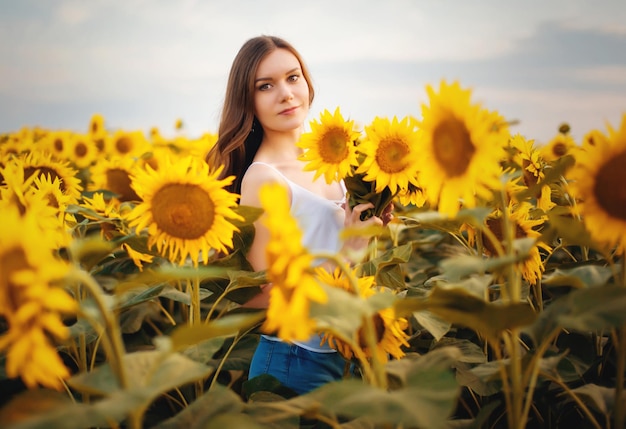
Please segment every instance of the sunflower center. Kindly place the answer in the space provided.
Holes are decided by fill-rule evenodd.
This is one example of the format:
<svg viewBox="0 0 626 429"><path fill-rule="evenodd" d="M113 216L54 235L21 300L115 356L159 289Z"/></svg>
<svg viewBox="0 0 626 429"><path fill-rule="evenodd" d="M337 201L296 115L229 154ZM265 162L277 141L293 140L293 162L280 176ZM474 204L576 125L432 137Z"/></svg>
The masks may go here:
<svg viewBox="0 0 626 429"><path fill-rule="evenodd" d="M446 173L448 177L455 177L463 175L466 171L476 150L469 133L464 123L455 117L450 118L438 124L433 133L434 153L435 157L439 164Z"/></svg>
<svg viewBox="0 0 626 429"><path fill-rule="evenodd" d="M10 309L16 310L19 306L20 300L18 295L19 287L12 284L11 279L14 272L31 268L27 261L24 249L20 247L16 247L11 249L7 249L4 253L0 254L0 291L5 291Z"/></svg>
<svg viewBox="0 0 626 429"><path fill-rule="evenodd" d="M96 148L97 148L98 152L103 152L104 150L105 144L104 139L100 138L94 140Z"/></svg>
<svg viewBox="0 0 626 429"><path fill-rule="evenodd" d="M55 170L48 167L42 166L31 166L24 168L24 180L28 179L33 174L38 171L38 178L44 178L49 177L51 182L58 178L60 183L61 189L64 193L66 189L63 183L62 179Z"/></svg>
<svg viewBox="0 0 626 429"><path fill-rule="evenodd" d="M46 196L48 202L48 206L58 209L60 208L60 204L58 200L54 194L50 192Z"/></svg>
<svg viewBox="0 0 626 429"><path fill-rule="evenodd" d="M168 184L157 191L152 199L152 213L154 221L160 229L172 237L191 240L200 238L212 229L215 217L215 206L209 194L198 186L191 184Z"/></svg>
<svg viewBox="0 0 626 429"><path fill-rule="evenodd" d="M529 171L527 168L533 164L528 160L523 158L522 162L523 172L523 177L525 185L530 188L538 183L538 179L533 172Z"/></svg>
<svg viewBox="0 0 626 429"><path fill-rule="evenodd" d="M79 158L83 158L88 152L88 150L86 144L82 142L79 142L75 147L74 151L75 155Z"/></svg>
<svg viewBox="0 0 626 429"><path fill-rule="evenodd" d="M498 240L502 244L504 240L503 229L503 223L501 218L490 218L492 219L487 219L486 224L489 229ZM484 240L483 244L486 251L491 255L497 255L497 251L496 248L490 240ZM522 227L516 222L515 225L515 235L514 239L526 237L526 233Z"/></svg>
<svg viewBox="0 0 626 429"><path fill-rule="evenodd" d="M403 171L407 165L407 156L410 152L410 147L400 138L389 138L381 139L376 154L376 161L381 170L382 170L386 173L397 173Z"/></svg>
<svg viewBox="0 0 626 429"><path fill-rule="evenodd" d="M132 141L129 137L125 136L122 136L116 140L115 146L117 150L120 154L124 154L130 152L132 149Z"/></svg>
<svg viewBox="0 0 626 429"><path fill-rule="evenodd" d="M113 168L106 171L107 185L110 190L119 196L120 201L139 201L140 198L131 187L131 180L127 171L120 169Z"/></svg>
<svg viewBox="0 0 626 429"><path fill-rule="evenodd" d="M349 150L346 143L347 137L345 132L340 129L332 129L325 133L324 137L320 143L319 148L320 157L327 163L332 164L338 164L347 158L349 154Z"/></svg>
<svg viewBox="0 0 626 429"><path fill-rule="evenodd" d="M376 337L376 343L379 344L384 337L385 331L386 329L384 321L380 315L377 313L372 316L373 320L374 329ZM360 347L367 347L368 343L362 328L358 330L359 342Z"/></svg>
<svg viewBox="0 0 626 429"><path fill-rule="evenodd" d="M604 164L600 169L596 177L595 184L593 192L599 205L612 217L617 218L626 222L626 189L623 185L626 180L626 174L624 168L626 161L626 152L623 152L617 156L613 157Z"/></svg>
<svg viewBox="0 0 626 429"><path fill-rule="evenodd" d="M53 143L55 151L60 152L64 151L63 150L63 140L59 138L56 138Z"/></svg>
<svg viewBox="0 0 626 429"><path fill-rule="evenodd" d="M564 156L567 152L567 147L568 146L563 143L556 143L553 148L553 154L558 157Z"/></svg>

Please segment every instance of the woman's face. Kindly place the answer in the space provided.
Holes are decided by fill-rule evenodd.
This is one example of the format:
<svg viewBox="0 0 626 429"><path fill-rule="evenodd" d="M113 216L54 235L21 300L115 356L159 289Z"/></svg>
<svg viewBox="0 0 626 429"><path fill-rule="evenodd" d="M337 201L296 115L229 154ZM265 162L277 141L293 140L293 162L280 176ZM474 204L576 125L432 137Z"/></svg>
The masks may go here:
<svg viewBox="0 0 626 429"><path fill-rule="evenodd" d="M259 64L255 78L255 91L254 95L255 109L255 114L266 133L271 131L284 132L292 131L301 127L309 111L309 92L308 85L302 73L301 66L297 58L288 50L279 48L267 55Z"/></svg>

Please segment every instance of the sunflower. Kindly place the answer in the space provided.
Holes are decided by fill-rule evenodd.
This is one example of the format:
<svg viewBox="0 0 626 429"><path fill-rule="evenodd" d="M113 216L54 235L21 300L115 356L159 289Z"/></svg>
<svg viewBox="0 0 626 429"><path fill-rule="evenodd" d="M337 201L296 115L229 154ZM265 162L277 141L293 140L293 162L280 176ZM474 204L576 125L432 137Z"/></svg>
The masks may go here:
<svg viewBox="0 0 626 429"><path fill-rule="evenodd" d="M83 188L81 181L77 176L78 171L70 166L69 162L62 160L54 160L51 154L44 152L32 152L19 158L23 166L25 179L28 179L31 175L36 174L44 177L49 176L51 180L58 178L60 182L63 193L71 197L76 199L80 198Z"/></svg>
<svg viewBox="0 0 626 429"><path fill-rule="evenodd" d="M116 195L116 200L120 202L139 201L140 198L131 185L131 176L136 166L137 161L129 157L116 156L109 159L105 159L94 164L90 169L91 174L90 179L89 189L93 191L109 191Z"/></svg>
<svg viewBox="0 0 626 429"><path fill-rule="evenodd" d="M122 217L119 211L121 208L118 202L110 199L106 200L102 192L94 192L91 198L84 196L79 205L87 210L81 210L80 214L85 218L93 221L99 226L101 238L111 239L118 234L122 221Z"/></svg>
<svg viewBox="0 0 626 429"><path fill-rule="evenodd" d="M149 264L153 262L155 256L153 255L142 253L134 249L129 245L127 243L123 243L121 246L123 250L127 252L129 258L131 258L136 267L141 271L143 271L143 264L144 262Z"/></svg>
<svg viewBox="0 0 626 429"><path fill-rule="evenodd" d="M442 80L438 93L429 85L427 91L429 98L429 105L422 105L422 120L417 123L420 129L420 145L415 150L419 153L418 164L421 182L424 186L430 204L441 212L453 217L462 205L469 208L475 207L477 196L489 200L493 189L500 189L500 184L498 176L500 169L499 163L504 156L504 144L508 139L508 130L498 112L490 112L479 105L471 103L471 91L462 89L458 83L448 84Z"/></svg>
<svg viewBox="0 0 626 429"><path fill-rule="evenodd" d="M544 171L546 164L540 155L539 150L534 147L534 141L525 139L522 135L517 134L511 138L510 144L514 151L513 161L522 172L519 185L517 182L512 182L511 193L514 195L536 185L546 177ZM556 205L551 198L552 195L550 186L544 185L535 197L536 206L545 212L547 212Z"/></svg>
<svg viewBox="0 0 626 429"><path fill-rule="evenodd" d="M134 131L118 130L111 134L107 135L105 143L105 151L108 155L132 158L137 157L149 150L150 146L148 141L141 131Z"/></svg>
<svg viewBox="0 0 626 429"><path fill-rule="evenodd" d="M309 339L315 329L315 322L310 317L310 302L325 303L328 299L322 287L317 281L311 267L314 262L313 257L302 244L302 232L299 228L296 220L291 216L287 190L281 185L276 183L264 185L260 191L261 205L265 212L261 220L270 232L270 240L266 248L266 252L268 264L267 273L268 282L272 284L266 316L266 320L262 327L263 331L269 333L275 332L278 337L287 341Z"/></svg>
<svg viewBox="0 0 626 429"><path fill-rule="evenodd" d="M533 205L527 202L519 203L519 204L511 202L507 208L507 213L515 229L514 235L514 239L529 238L533 238L537 240L535 245L531 248L528 256L522 261L517 264L517 268L521 273L523 278L532 285L536 285L545 269L542 259L540 249L550 253L553 249L547 244L538 240L541 234L537 229L541 227L546 219L542 218L538 219L533 219L530 214ZM504 236L502 213L499 209L493 212L486 220L486 226L502 244ZM496 256L497 252L494 244L487 240L484 240L484 253L489 256ZM463 225L468 232L468 240L471 246L475 243L475 232L473 228Z"/></svg>
<svg viewBox="0 0 626 429"><path fill-rule="evenodd" d="M624 186L626 182L626 171L624 167L626 163L626 115L624 113L620 127L617 131L610 126L608 136L604 139L596 139L594 146L588 145L583 149L584 155L576 158L576 163L571 174L572 184L572 191L579 201L578 210L582 214L585 225L595 239L599 242L608 246L617 246L617 250L621 252L626 251L626 194Z"/></svg>
<svg viewBox="0 0 626 429"><path fill-rule="evenodd" d="M409 182L409 186L405 189L400 190L397 195L396 198L402 206L414 206L418 208L424 207L427 201L425 190L421 186L417 186Z"/></svg>
<svg viewBox="0 0 626 429"><path fill-rule="evenodd" d="M62 385L61 380L70 375L51 340L61 340L69 338L69 331L62 321L62 314L75 312L77 308L76 302L62 289L55 285L67 274L68 266L54 256L50 243L32 215L22 216L15 206L0 206L2 221L0 225L0 235L2 239L0 246L0 316L4 317L9 328L0 335L0 351L6 352L6 374L10 377L20 377L29 388L39 385L60 389Z"/></svg>
<svg viewBox="0 0 626 429"><path fill-rule="evenodd" d="M16 157L32 148L28 141L23 140L20 134L16 133L11 133L6 135L5 135L0 145L0 161L7 160Z"/></svg>
<svg viewBox="0 0 626 429"><path fill-rule="evenodd" d="M44 151L50 153L55 160L59 160L66 161L68 158L68 150L70 146L70 140L72 139L73 133L66 131L49 131L43 138L41 143Z"/></svg>
<svg viewBox="0 0 626 429"><path fill-rule="evenodd" d="M393 308L388 308L379 311L373 318L377 341L376 348L373 353L367 346L364 336L361 330L357 333L359 346L363 349L367 356L371 357L374 352L380 362L387 362L389 354L398 360L405 355L402 346L409 346L407 341L409 337L405 330L409 327L406 319L395 315ZM349 292L354 293L347 276L338 267L332 273L321 267L315 270L319 280L327 285L340 288ZM368 298L380 292L374 287L374 276L366 276L358 277L357 272L353 271L352 275L356 275L360 298ZM330 334L325 334L322 339L323 342L327 341L330 346L342 354L346 359L350 359L354 356L354 352L348 344L336 338Z"/></svg>
<svg viewBox="0 0 626 429"><path fill-rule="evenodd" d="M380 193L387 187L394 196L400 190L406 190L410 183L417 186L416 174L418 170L416 164L418 155L417 148L418 144L416 128L414 122L408 116L400 121L396 116L392 119L376 117L370 125L365 127L365 138L358 146L358 151L364 155L364 159L356 170L356 174L365 174L364 180L375 182L375 192Z"/></svg>
<svg viewBox="0 0 626 429"><path fill-rule="evenodd" d="M599 144L606 144L606 140L607 138L605 134L601 131L597 129L593 129L584 135L582 141L582 148L588 148L588 146L595 146L599 142L603 142Z"/></svg>
<svg viewBox="0 0 626 429"><path fill-rule="evenodd" d="M314 180L323 174L328 185L335 180L339 181L351 173L353 167L358 166L355 144L361 134L355 129L354 120L345 121L338 107L332 115L327 109L321 113L319 121L314 120L310 122L311 131L302 135L297 145L305 151L298 159L308 162L304 167L304 171L315 171Z"/></svg>
<svg viewBox="0 0 626 429"><path fill-rule="evenodd" d="M73 214L65 212L69 205L73 204L77 204L77 200L68 195L64 194L61 188L60 180L56 177L53 181L49 176L45 177L39 176L34 178L30 192L37 197L47 202L48 207L53 208L59 221L58 229L59 239L58 243L60 247L68 245L71 238L67 229L68 225L76 224L76 220Z"/></svg>
<svg viewBox="0 0 626 429"><path fill-rule="evenodd" d="M88 167L97 159L98 149L94 141L89 135L83 134L75 133L69 141L69 146L67 150L68 158L78 169L83 169Z"/></svg>
<svg viewBox="0 0 626 429"><path fill-rule="evenodd" d="M97 113L93 114L90 120L88 133L91 138L95 141L99 139L104 139L107 133L105 127L105 121L103 115Z"/></svg>
<svg viewBox="0 0 626 429"><path fill-rule="evenodd" d="M8 163L4 167L0 167L0 174L3 178L6 186L0 187L0 203L4 206L11 206L16 207L21 216L32 215L44 231L58 239L55 242L60 246L66 243L68 238L65 233L62 220L59 216L59 209L52 204L48 196L33 189L33 185L40 176L32 175L27 178L22 164L18 158ZM48 181L50 181L50 176L46 176Z"/></svg>
<svg viewBox="0 0 626 429"><path fill-rule="evenodd" d="M546 162L553 162L570 153L577 146L575 141L571 135L567 133L559 133L551 139L546 145L541 147L540 154Z"/></svg>
<svg viewBox="0 0 626 429"><path fill-rule="evenodd" d="M141 201L126 217L130 221L129 226L136 229L137 233L147 228L149 247L155 246L160 254L181 265L185 263L188 255L191 259L195 267L201 254L205 265L209 260L209 253L211 249L224 252L233 247L233 233L239 229L230 222L244 219L232 209L237 205L238 196L223 189L232 182L233 176L219 181L220 169L211 173L207 164L191 157L173 161L165 162L162 169L156 171L148 166L145 170L137 169L132 177L132 185Z"/></svg>

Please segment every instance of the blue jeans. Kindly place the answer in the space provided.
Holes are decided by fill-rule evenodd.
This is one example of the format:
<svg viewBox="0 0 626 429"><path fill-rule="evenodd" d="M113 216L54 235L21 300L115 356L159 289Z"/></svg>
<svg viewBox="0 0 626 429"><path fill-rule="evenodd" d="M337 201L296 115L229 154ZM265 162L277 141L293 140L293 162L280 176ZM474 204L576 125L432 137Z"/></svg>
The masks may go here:
<svg viewBox="0 0 626 429"><path fill-rule="evenodd" d="M281 341L273 341L262 336L253 356L249 372L249 379L264 373L274 376L285 386L300 394L306 393L322 385L342 378L346 361L338 352L322 353L310 351L299 346Z"/></svg>

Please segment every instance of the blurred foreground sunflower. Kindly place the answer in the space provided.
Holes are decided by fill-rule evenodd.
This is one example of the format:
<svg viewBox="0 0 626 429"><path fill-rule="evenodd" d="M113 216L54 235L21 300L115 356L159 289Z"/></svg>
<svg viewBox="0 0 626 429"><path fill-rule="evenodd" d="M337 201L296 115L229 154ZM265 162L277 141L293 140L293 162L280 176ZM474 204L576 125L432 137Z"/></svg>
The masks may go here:
<svg viewBox="0 0 626 429"><path fill-rule="evenodd" d="M449 84L442 80L437 92L430 84L427 88L429 103L422 105L422 118L418 125L420 129L419 162L420 181L424 185L429 202L441 212L453 217L462 205L468 208L475 207L477 198L490 199L492 190L500 188L499 178L500 162L504 155L504 145L508 139L508 129L505 122L497 112L491 112L471 102L471 91L460 87L458 83Z"/></svg>
<svg viewBox="0 0 626 429"><path fill-rule="evenodd" d="M299 159L308 163L304 166L304 171L315 171L314 180L323 174L328 184L342 179L351 173L352 167L357 167L356 142L361 134L355 129L354 120L345 120L338 107L332 115L327 109L321 113L319 121L314 120L310 122L311 131L302 135L297 147L303 148L304 152Z"/></svg>
<svg viewBox="0 0 626 429"><path fill-rule="evenodd" d="M237 205L238 196L224 189L234 178L218 179L221 169L211 173L207 164L191 157L170 161L166 161L157 172L148 166L144 169L136 169L132 177L132 185L141 200L126 216L131 228L135 228L138 234L147 227L148 247L155 246L160 254L175 263L183 266L188 256L196 267L201 256L202 263L208 263L211 250L225 252L233 246L233 233L239 229L230 221L244 219L232 209Z"/></svg>
<svg viewBox="0 0 626 429"><path fill-rule="evenodd" d="M571 187L578 200L578 211L582 214L585 225L595 239L599 242L610 247L615 246L620 253L626 252L626 189L624 185L626 181L626 113L618 130L609 127L608 137L595 139L594 145L587 145L579 151L582 155L576 157L576 163L571 173Z"/></svg>
<svg viewBox="0 0 626 429"><path fill-rule="evenodd" d="M309 339L315 328L315 322L310 317L310 301L325 303L328 298L322 287L317 281L312 271L313 257L302 244L302 232L299 228L296 220L291 216L287 190L279 184L267 184L260 189L260 201L265 213L260 219L270 232L270 240L266 248L268 266L267 271L268 282L272 285L269 294L269 304L262 330L268 333L275 333L279 338L288 341Z"/></svg>
<svg viewBox="0 0 626 429"><path fill-rule="evenodd" d="M70 375L51 340L62 340L68 338L69 331L62 321L62 314L75 312L77 308L76 302L58 284L67 273L68 267L65 263L55 257L53 251L54 243L48 242L46 233L38 226L35 216L28 214L23 217L15 206L1 205L0 240L0 315L6 319L8 330L0 334L0 351L6 352L6 374L10 377L20 377L28 387L32 388L40 385L58 389L62 387L61 380Z"/></svg>

